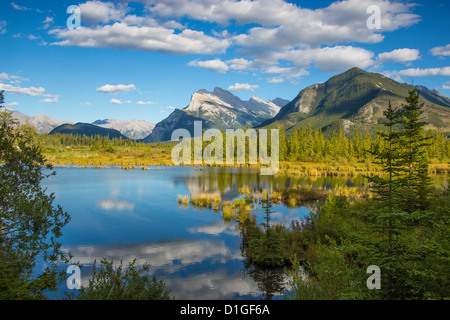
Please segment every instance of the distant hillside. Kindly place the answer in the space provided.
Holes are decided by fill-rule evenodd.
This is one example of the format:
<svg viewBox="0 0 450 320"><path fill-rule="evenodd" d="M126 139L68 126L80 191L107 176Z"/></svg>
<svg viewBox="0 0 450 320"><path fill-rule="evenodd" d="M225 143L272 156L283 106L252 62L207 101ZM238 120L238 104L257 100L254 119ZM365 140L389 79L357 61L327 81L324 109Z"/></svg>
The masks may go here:
<svg viewBox="0 0 450 320"><path fill-rule="evenodd" d="M273 127L277 124L284 126L288 135L294 130L311 124L312 130L321 128L325 135L329 135L341 126L348 135L356 129L360 132L368 131L374 133L383 121L383 113L389 102L395 107L400 107L412 86L408 84L401 84L380 74L367 72L357 68L353 68L343 73L335 76L324 83L315 84L300 91L297 97L283 107L275 117L262 123L259 127ZM449 131L450 109L450 100L436 92L421 86L418 90L421 95L421 101L425 103L425 116L431 128L442 131Z"/></svg>
<svg viewBox="0 0 450 320"><path fill-rule="evenodd" d="M93 137L97 135L105 137L109 137L111 139L117 138L128 139L127 137L123 135L118 131L114 129L103 128L98 126L86 123L78 123L74 124L64 124L52 130L49 134L54 134L58 133L65 134L84 135Z"/></svg>
<svg viewBox="0 0 450 320"><path fill-rule="evenodd" d="M19 111L3 107L5 108L0 108L0 113L2 110L5 111L12 112L12 116L19 121L20 124L28 124L36 129L39 134L43 134L48 133L55 128L63 124L68 123L73 124L73 122L62 120L58 120L51 117L47 115L38 115L31 117L20 112Z"/></svg>

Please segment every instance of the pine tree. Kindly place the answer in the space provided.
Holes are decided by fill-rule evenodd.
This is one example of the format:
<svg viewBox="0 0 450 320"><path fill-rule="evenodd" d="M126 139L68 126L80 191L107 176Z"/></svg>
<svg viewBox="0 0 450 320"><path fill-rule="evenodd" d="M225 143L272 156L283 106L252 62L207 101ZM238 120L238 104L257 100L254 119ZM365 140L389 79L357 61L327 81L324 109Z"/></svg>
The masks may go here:
<svg viewBox="0 0 450 320"><path fill-rule="evenodd" d="M413 87L409 92L409 96L405 98L406 104L402 104L401 114L402 118L401 124L403 125L402 132L402 138L405 148L403 156L403 160L408 169L407 180L408 182L403 191L405 199L405 207L406 211L411 212L420 209L426 209L430 195L430 179L428 175L428 160L427 148L430 144L430 139L426 135L423 127L427 124L423 117L424 111L423 109L424 103L419 103L419 95Z"/></svg>
<svg viewBox="0 0 450 320"><path fill-rule="evenodd" d="M372 252L372 259L376 260L375 264L381 268L387 288L383 293L386 297L391 298L399 296L398 290L402 287L400 281L403 271L400 265L406 254L404 239L400 238L401 230L404 226L404 222L405 216L401 209L402 205L402 187L405 183L404 173L405 169L401 160L402 149L401 136L401 132L395 130L394 126L401 122L401 114L395 107L393 109L389 101L388 109L383 113L387 121L384 125L388 131L378 131L377 133L381 141L385 143L385 148L374 151L367 150L374 156L374 162L382 166L383 175L379 176L366 177L371 184L372 190L375 194L374 199L378 205L375 209L376 211L368 214L368 224L370 232L376 234L376 240L369 240L368 246Z"/></svg>

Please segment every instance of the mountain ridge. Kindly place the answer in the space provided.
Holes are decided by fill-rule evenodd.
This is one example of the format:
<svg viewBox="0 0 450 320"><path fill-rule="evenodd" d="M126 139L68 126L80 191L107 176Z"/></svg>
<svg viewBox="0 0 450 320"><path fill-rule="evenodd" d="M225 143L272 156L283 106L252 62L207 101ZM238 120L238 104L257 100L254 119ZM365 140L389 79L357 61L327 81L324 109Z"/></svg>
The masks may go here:
<svg viewBox="0 0 450 320"><path fill-rule="evenodd" d="M244 127L248 124L253 127L265 120L273 117L278 113L281 108L279 105L269 100L265 101L255 96L246 101L242 100L238 97L230 92L216 86L213 91L209 91L202 89L194 92L191 96L189 104L183 109L177 109L164 119L157 124L151 134L142 141L147 142L156 142L170 140L172 132L179 128L187 129L193 137L194 131L193 125L194 121L201 121L203 129L213 128L222 129L228 128L233 129ZM284 101L278 98L277 102Z"/></svg>
<svg viewBox="0 0 450 320"><path fill-rule="evenodd" d="M325 82L311 85L301 90L297 96L282 108L274 118L265 121L256 128L271 128L283 125L289 136L294 130L311 124L312 129L322 129L325 135L329 135L336 131L339 126L345 127L348 134L353 130L366 130L373 134L382 125L383 113L389 102L395 107L400 107L412 86L405 83L399 83L381 74L368 72L357 68L351 68L345 72L332 77ZM448 130L450 115L450 99L422 86L418 91L421 96L420 100L425 103L426 118L431 124L427 127L443 131ZM428 99L423 96L420 92L426 92Z"/></svg>

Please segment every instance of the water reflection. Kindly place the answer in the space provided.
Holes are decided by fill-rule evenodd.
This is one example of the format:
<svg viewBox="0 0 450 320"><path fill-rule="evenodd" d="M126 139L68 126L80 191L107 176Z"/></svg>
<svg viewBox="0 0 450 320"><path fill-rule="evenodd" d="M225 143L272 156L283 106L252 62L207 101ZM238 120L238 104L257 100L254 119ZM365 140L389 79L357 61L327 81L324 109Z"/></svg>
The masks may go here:
<svg viewBox="0 0 450 320"><path fill-rule="evenodd" d="M223 202L265 190L273 191L288 187L306 186L322 189L328 189L337 185L366 187L366 181L360 177L318 177L260 176L256 170L228 168L162 167L161 170L134 170L79 168L56 168L57 174L45 181L48 192L56 194L55 202L71 215L72 219L63 231L62 246L73 255L73 260L83 264L82 280L87 283L94 260L100 262L103 257L125 265L135 260L138 265L150 264L150 271L159 279L163 279L176 299L261 299L280 298L286 287L286 273L281 270L266 270L247 264L241 252L241 239L237 221L224 221L221 210L215 211L211 208L198 209L190 204L179 207L177 200L178 195L192 196L204 193L219 193ZM293 208L280 203L273 206L272 222L281 223L289 227L292 220L303 218L319 204L315 202L307 203L297 203ZM259 224L263 221L263 211L257 203L252 210Z"/></svg>

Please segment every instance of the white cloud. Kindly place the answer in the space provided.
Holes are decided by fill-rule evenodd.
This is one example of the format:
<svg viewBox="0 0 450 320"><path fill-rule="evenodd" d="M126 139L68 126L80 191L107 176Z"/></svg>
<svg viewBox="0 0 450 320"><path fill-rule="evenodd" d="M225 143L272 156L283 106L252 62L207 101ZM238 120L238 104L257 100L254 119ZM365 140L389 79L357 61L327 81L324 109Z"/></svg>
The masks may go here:
<svg viewBox="0 0 450 320"><path fill-rule="evenodd" d="M149 105L156 104L155 102L149 101L140 101L136 102L136 104L141 105Z"/></svg>
<svg viewBox="0 0 450 320"><path fill-rule="evenodd" d="M160 109L160 113L163 113L167 111L172 111L176 109L177 108L173 106L169 106L164 108L161 107Z"/></svg>
<svg viewBox="0 0 450 320"><path fill-rule="evenodd" d="M246 70L254 68L255 66L254 62L247 59L241 58L235 58L237 59L233 59L226 61L230 69L235 70Z"/></svg>
<svg viewBox="0 0 450 320"><path fill-rule="evenodd" d="M356 40L355 36L362 42L377 40L379 37L369 38L373 31L368 29L366 23L368 16L366 10L369 5L378 5L382 12L382 25L383 31L392 31L404 26L408 26L418 22L419 16L409 13L413 5L393 2L386 0L351 0L337 1L325 8L310 10L282 0L257 0L249 1L227 0L174 0L170 1L152 0L141 0L152 13L164 17L188 17L192 19L218 23L222 25L227 25L231 22L235 21L241 25L251 24L255 23L267 28L266 31L274 30L271 39L280 42L293 40L293 37L307 39L314 42L321 39L313 39L318 35L325 38L348 39ZM257 32L264 31L256 27L253 31ZM286 34L287 38L278 37Z"/></svg>
<svg viewBox="0 0 450 320"><path fill-rule="evenodd" d="M6 21L2 20L0 20L0 34L5 34L7 30L6 29L6 25L7 25Z"/></svg>
<svg viewBox="0 0 450 320"><path fill-rule="evenodd" d="M130 211L134 209L135 204L127 201L111 200L103 200L97 202L97 205L104 210L110 210L123 211L125 210Z"/></svg>
<svg viewBox="0 0 450 320"><path fill-rule="evenodd" d="M365 68L372 65L374 53L365 49L351 46L336 46L334 47L312 48L305 49L291 50L281 53L277 53L274 59L284 59L290 61L295 65L302 68L311 66L313 64L317 66L321 72L337 72L346 70L353 67Z"/></svg>
<svg viewBox="0 0 450 320"><path fill-rule="evenodd" d="M435 56L450 56L450 44L448 44L445 46L435 47L431 49L430 50L431 54Z"/></svg>
<svg viewBox="0 0 450 320"><path fill-rule="evenodd" d="M181 32L177 33L172 29L162 26L130 26L123 22L117 22L111 25L99 26L92 28L81 27L73 30L65 29L54 29L49 32L58 38L63 40L52 43L52 45L67 46L74 46L94 48L116 48L147 51L155 51L163 53L188 54L206 54L223 53L231 44L230 40L211 37L200 31L185 29Z"/></svg>
<svg viewBox="0 0 450 320"><path fill-rule="evenodd" d="M12 102L10 103L6 103L6 106L12 107L17 106L20 104L17 102Z"/></svg>
<svg viewBox="0 0 450 320"><path fill-rule="evenodd" d="M133 90L137 89L136 88L134 84L125 85L121 84L117 85L111 85L107 84L105 85L100 87L95 90L98 92L109 93L116 94L120 92L127 92Z"/></svg>
<svg viewBox="0 0 450 320"><path fill-rule="evenodd" d="M52 98L46 98L42 100L40 100L40 102L49 103L56 103L60 100L56 97Z"/></svg>
<svg viewBox="0 0 450 320"><path fill-rule="evenodd" d="M44 26L43 27L44 29L48 29L54 22L54 18L53 17L49 17L47 16L45 20L43 22Z"/></svg>
<svg viewBox="0 0 450 320"><path fill-rule="evenodd" d="M110 101L112 104L123 104L123 102L121 100L112 98Z"/></svg>
<svg viewBox="0 0 450 320"><path fill-rule="evenodd" d="M213 59L215 60L199 61L197 60L189 62L188 65L202 68L210 70L221 73L226 73L229 69L228 65L224 62L219 59Z"/></svg>
<svg viewBox="0 0 450 320"><path fill-rule="evenodd" d="M8 80L9 79L9 75L3 72L4 73L0 73L0 81L4 80Z"/></svg>
<svg viewBox="0 0 450 320"><path fill-rule="evenodd" d="M420 58L420 54L419 50L415 49L403 48L401 49L397 49L390 52L384 52L379 54L377 59L381 62L382 62L390 60L394 62L403 63L414 61L419 59Z"/></svg>
<svg viewBox="0 0 450 320"><path fill-rule="evenodd" d="M406 76L416 77L429 76L450 76L450 66L446 67L438 68L427 68L423 69L419 68L412 68L399 71L398 72L399 75Z"/></svg>
<svg viewBox="0 0 450 320"><path fill-rule="evenodd" d="M275 77L274 77L268 80L268 82L273 84L282 83L285 81L285 78L281 76L277 76Z"/></svg>
<svg viewBox="0 0 450 320"><path fill-rule="evenodd" d="M12 2L11 5L14 9L21 11L24 11L31 10L31 9L21 5L15 4L17 3Z"/></svg>
<svg viewBox="0 0 450 320"><path fill-rule="evenodd" d="M228 87L228 90L231 91L235 92L236 91L252 91L258 88L260 86L256 85L252 85L245 83L235 83L235 84Z"/></svg>
<svg viewBox="0 0 450 320"><path fill-rule="evenodd" d="M287 67L272 66L268 66L264 71L265 73L270 74L278 74L291 72L294 68L290 67L286 68Z"/></svg>
<svg viewBox="0 0 450 320"><path fill-rule="evenodd" d="M260 10L259 17L255 17L257 11L251 12L252 21L262 25L251 28L248 33L236 36L235 40L242 46L254 46L278 48L298 47L304 45L316 46L321 45L333 45L346 42L378 43L385 37L380 33L392 31L415 24L419 21L419 16L410 13L412 5L381 0L351 0L337 1L325 8L311 10L292 5L280 0L276 1L267 1L261 0L253 2L258 4ZM367 27L367 20L369 16L366 11L369 5L376 5L380 7L382 13L381 30L372 30ZM232 5L239 6L235 1L226 1ZM273 17L265 22L267 16Z"/></svg>
<svg viewBox="0 0 450 320"><path fill-rule="evenodd" d="M98 23L107 23L111 21L119 21L125 16L127 9L123 6L116 8L113 2L103 2L95 0L93 1L88 1L79 5L80 10L81 14L82 20L85 23L93 24Z"/></svg>
<svg viewBox="0 0 450 320"><path fill-rule="evenodd" d="M443 83L442 89L450 90L450 81L447 81L444 85Z"/></svg>
<svg viewBox="0 0 450 320"><path fill-rule="evenodd" d="M268 80L269 83L280 83L284 82L288 80L292 82L293 82L301 77L305 75L309 75L309 72L303 68L286 68L282 67L272 66L265 70L265 73L270 74L280 74L278 75L273 77Z"/></svg>
<svg viewBox="0 0 450 320"><path fill-rule="evenodd" d="M26 88L15 86L8 84L0 83L0 90L5 90L3 91L9 92L13 94L19 94L31 96L40 96L44 94L45 90L44 88L40 87L30 87Z"/></svg>

